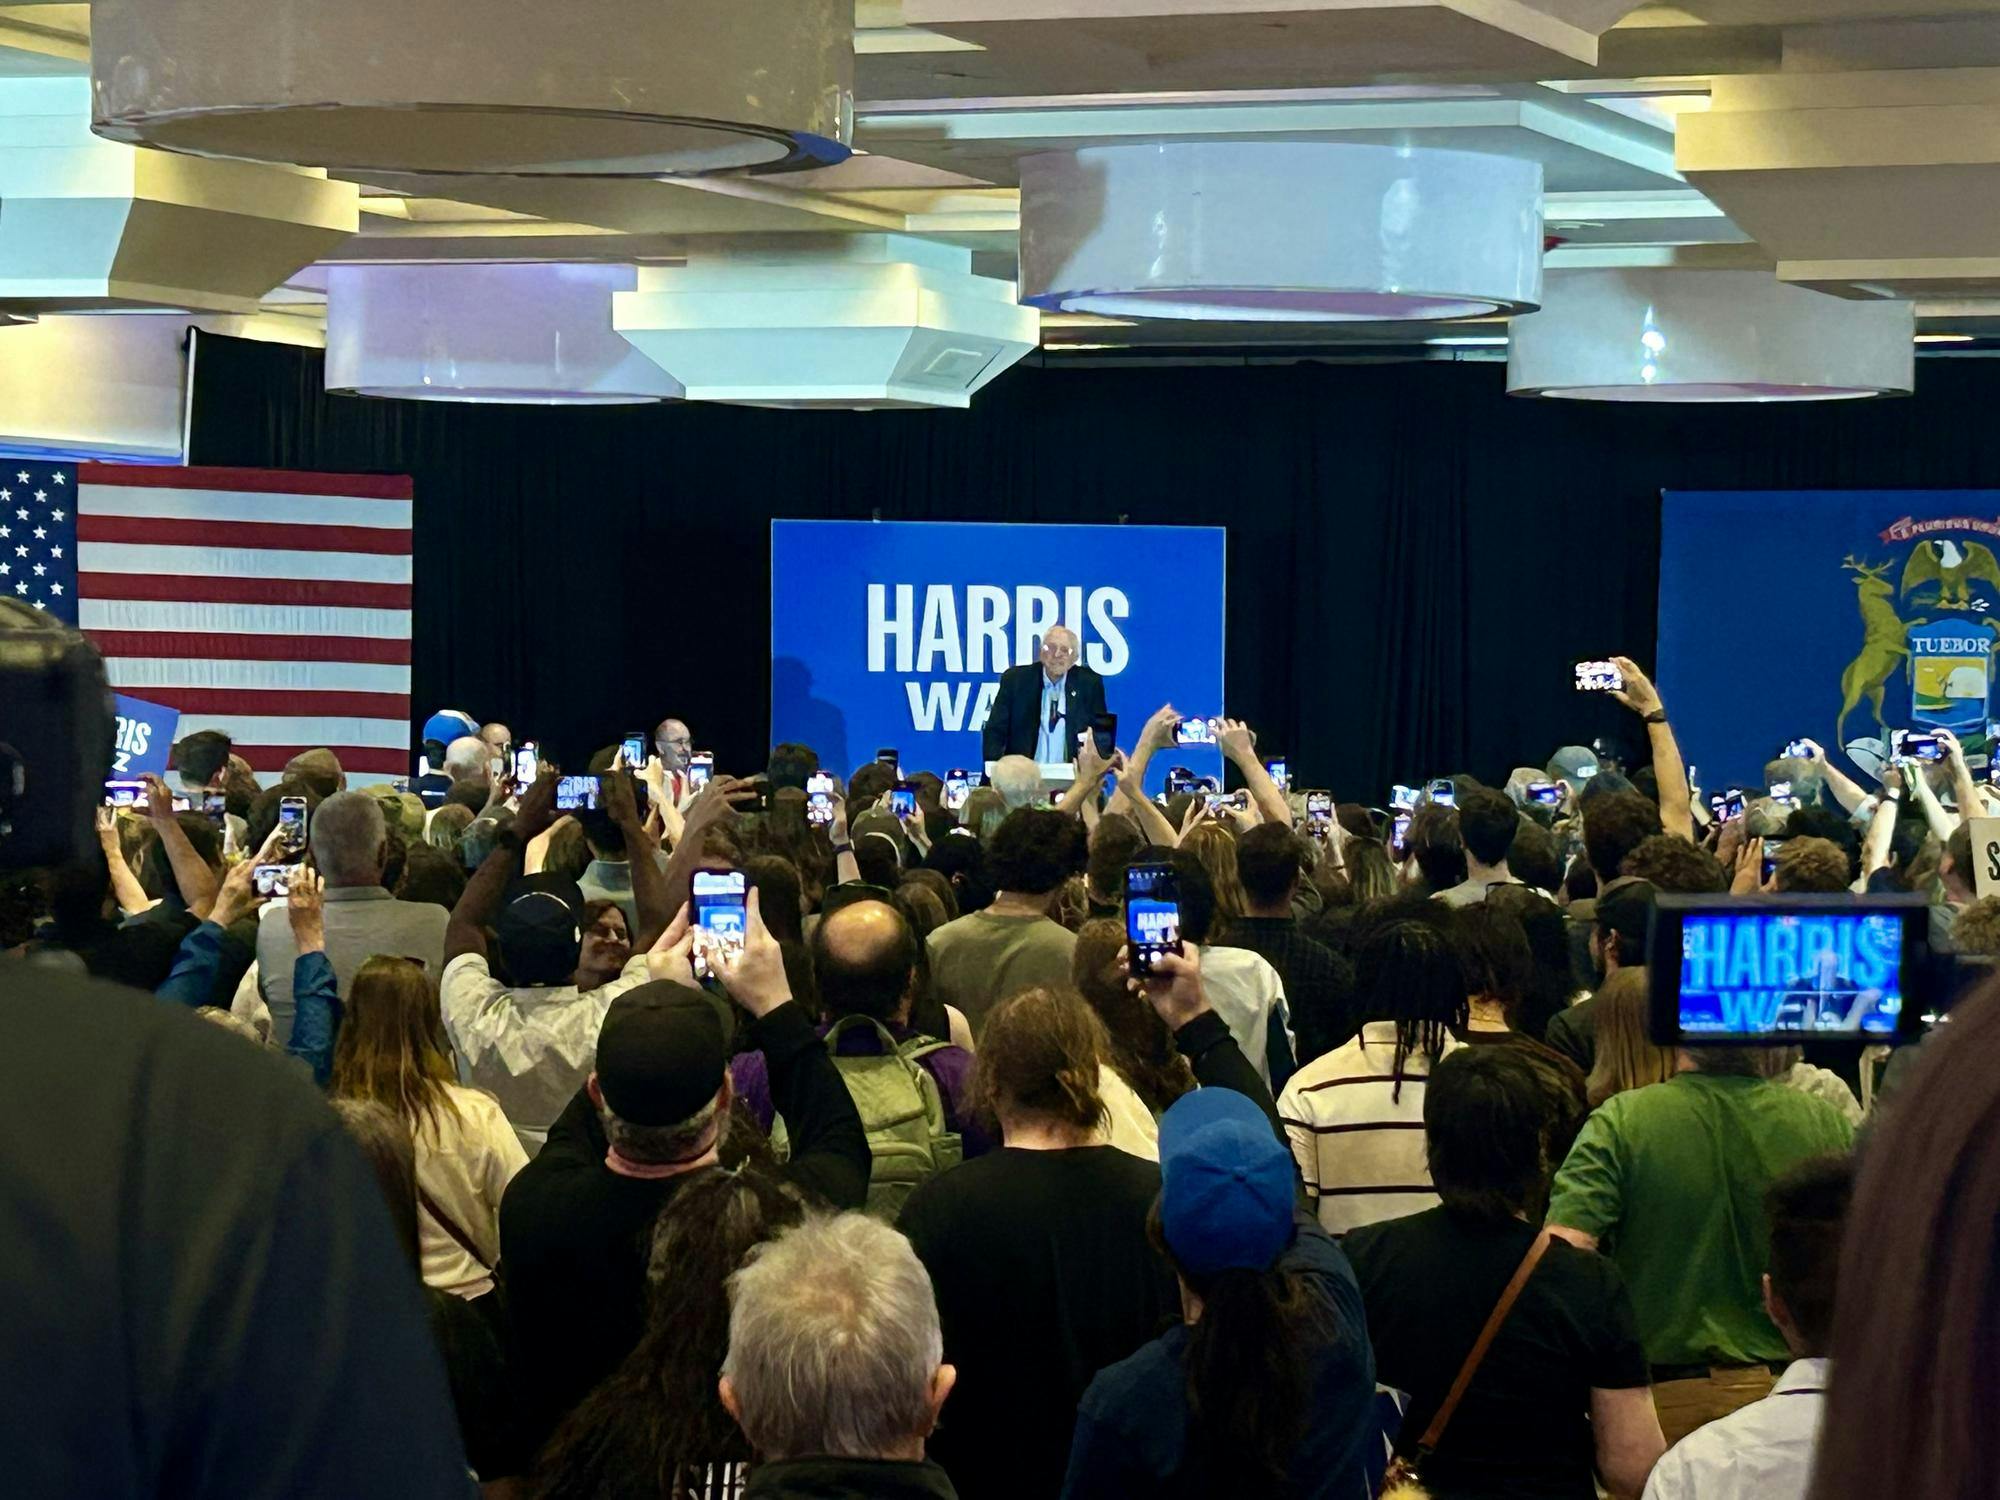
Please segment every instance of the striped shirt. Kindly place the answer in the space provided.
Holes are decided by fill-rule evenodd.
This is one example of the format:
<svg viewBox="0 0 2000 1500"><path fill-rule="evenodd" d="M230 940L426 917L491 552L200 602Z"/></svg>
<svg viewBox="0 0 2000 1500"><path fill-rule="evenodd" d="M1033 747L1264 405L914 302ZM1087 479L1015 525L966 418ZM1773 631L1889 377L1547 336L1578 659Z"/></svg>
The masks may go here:
<svg viewBox="0 0 2000 1500"><path fill-rule="evenodd" d="M1406 1058L1399 1096L1394 1082L1395 1024L1379 1021L1366 1023L1356 1039L1314 1060L1294 1075L1277 1103L1309 1196L1315 1200L1320 1224L1332 1234L1422 1211L1440 1203L1431 1185L1423 1129L1423 1108L1429 1060L1421 1051ZM1447 1037L1446 1053L1462 1044Z"/></svg>

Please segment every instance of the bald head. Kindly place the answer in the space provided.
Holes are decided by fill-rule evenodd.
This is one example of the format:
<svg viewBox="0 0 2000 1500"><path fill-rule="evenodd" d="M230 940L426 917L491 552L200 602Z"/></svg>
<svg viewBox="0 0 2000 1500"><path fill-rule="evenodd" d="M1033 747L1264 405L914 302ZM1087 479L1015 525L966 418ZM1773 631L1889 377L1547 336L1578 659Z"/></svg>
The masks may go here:
<svg viewBox="0 0 2000 1500"><path fill-rule="evenodd" d="M843 907L821 919L813 934L814 965L824 1008L834 1017L857 1013L885 1022L903 1022L908 1018L917 959L916 939L901 914L883 901L862 901Z"/></svg>
<svg viewBox="0 0 2000 1500"><path fill-rule="evenodd" d="M685 723L669 717L661 721L653 731L654 749L666 770L671 773L686 770L692 756L692 732Z"/></svg>
<svg viewBox="0 0 2000 1500"><path fill-rule="evenodd" d="M495 756L505 756L511 748L512 739L511 730L506 724L496 722L483 725L478 736Z"/></svg>
<svg viewBox="0 0 2000 1500"><path fill-rule="evenodd" d="M1044 634L1040 659L1051 677L1061 677L1076 661L1081 647L1076 633L1063 626L1053 626Z"/></svg>

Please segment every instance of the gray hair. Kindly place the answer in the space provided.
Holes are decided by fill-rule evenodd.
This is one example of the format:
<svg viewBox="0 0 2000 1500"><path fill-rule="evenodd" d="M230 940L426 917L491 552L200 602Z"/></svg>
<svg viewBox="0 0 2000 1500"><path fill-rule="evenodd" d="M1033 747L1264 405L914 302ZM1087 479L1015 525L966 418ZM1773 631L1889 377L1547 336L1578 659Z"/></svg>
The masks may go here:
<svg viewBox="0 0 2000 1500"><path fill-rule="evenodd" d="M346 791L324 798L313 813L309 842L315 865L330 885L351 886L371 884L380 880L387 825L380 801L364 791Z"/></svg>
<svg viewBox="0 0 2000 1500"><path fill-rule="evenodd" d="M607 1107L599 1107L599 1114L609 1145L625 1160L644 1165L668 1165L682 1163L693 1158L711 1130L715 1129L715 1145L720 1146L726 1133L729 1116L722 1114L717 1129L720 1099L712 1097L702 1109L686 1120L662 1126L645 1126L623 1120Z"/></svg>
<svg viewBox="0 0 2000 1500"><path fill-rule="evenodd" d="M905 1236L872 1217L855 1212L811 1219L763 1246L730 1278L730 1340L723 1370L735 1390L740 1424L753 1450L767 1462L810 1456L884 1457L929 1433L933 1420L932 1387L943 1357L942 1331L930 1278Z"/></svg>
<svg viewBox="0 0 2000 1500"><path fill-rule="evenodd" d="M459 855L461 862L468 872L475 871L493 851L501 833L511 826L512 815L503 807L494 814L481 816L466 825L459 842Z"/></svg>
<svg viewBox="0 0 2000 1500"><path fill-rule="evenodd" d="M1008 755L995 762L990 784L998 791L1009 810L1032 806L1044 797L1044 788L1040 771L1035 761L1024 755Z"/></svg>
<svg viewBox="0 0 2000 1500"><path fill-rule="evenodd" d="M472 734L452 740L446 749L443 766L444 773L454 780L469 779L485 780L488 770L488 762L493 753L485 741Z"/></svg>

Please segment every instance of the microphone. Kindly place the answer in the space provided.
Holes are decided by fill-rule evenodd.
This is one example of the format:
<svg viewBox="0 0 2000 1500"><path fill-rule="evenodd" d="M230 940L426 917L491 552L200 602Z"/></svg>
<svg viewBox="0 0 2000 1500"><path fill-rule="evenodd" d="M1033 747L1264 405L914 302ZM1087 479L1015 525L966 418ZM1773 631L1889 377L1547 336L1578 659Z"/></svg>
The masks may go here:
<svg viewBox="0 0 2000 1500"><path fill-rule="evenodd" d="M1058 724L1062 722L1065 716L1064 706L1060 698L1051 699L1047 732L1053 734L1056 730Z"/></svg>

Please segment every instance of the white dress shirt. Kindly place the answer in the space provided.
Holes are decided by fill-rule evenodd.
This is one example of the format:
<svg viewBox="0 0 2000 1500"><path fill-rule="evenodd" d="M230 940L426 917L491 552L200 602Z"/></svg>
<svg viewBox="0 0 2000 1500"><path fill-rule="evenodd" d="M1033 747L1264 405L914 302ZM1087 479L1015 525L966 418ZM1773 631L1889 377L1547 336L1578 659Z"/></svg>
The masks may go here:
<svg viewBox="0 0 2000 1500"><path fill-rule="evenodd" d="M1039 677L1042 690L1037 723L1037 748L1035 758L1038 764L1049 765L1065 763L1072 759L1068 746L1066 683L1067 672L1052 682L1044 668Z"/></svg>
<svg viewBox="0 0 2000 1500"><path fill-rule="evenodd" d="M439 993L444 1024L458 1058L460 1082L488 1092L499 1102L528 1156L538 1154L550 1127L575 1096L594 1067L598 1035L612 1000L647 981L646 954L634 954L616 979L585 993L573 986L509 988L492 975L486 956L469 952L454 958L445 970Z"/></svg>
<svg viewBox="0 0 2000 1500"><path fill-rule="evenodd" d="M1645 1489L1644 1500L1804 1500L1809 1487L1822 1416L1830 1362L1820 1357L1795 1360L1778 1380L1769 1396L1700 1428L1669 1450L1654 1468Z"/></svg>

